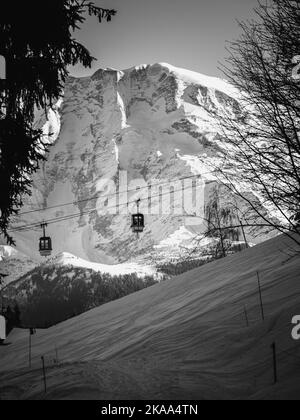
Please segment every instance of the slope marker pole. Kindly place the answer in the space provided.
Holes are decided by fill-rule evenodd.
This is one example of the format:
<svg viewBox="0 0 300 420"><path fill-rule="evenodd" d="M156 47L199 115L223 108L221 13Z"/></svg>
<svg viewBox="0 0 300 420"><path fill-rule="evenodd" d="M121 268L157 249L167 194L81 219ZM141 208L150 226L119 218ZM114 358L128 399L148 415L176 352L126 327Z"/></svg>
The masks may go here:
<svg viewBox="0 0 300 420"><path fill-rule="evenodd" d="M29 368L31 368L31 362L32 356L31 358L32 350L32 342L31 337L32 333L31 335L31 331L29 328Z"/></svg>
<svg viewBox="0 0 300 420"><path fill-rule="evenodd" d="M56 364L58 364L58 351L57 346L55 346L55 350L56 360Z"/></svg>
<svg viewBox="0 0 300 420"><path fill-rule="evenodd" d="M246 322L247 327L249 328L249 320L248 315L247 308L248 307L244 306L244 310Z"/></svg>
<svg viewBox="0 0 300 420"><path fill-rule="evenodd" d="M263 304L262 293L260 278L259 273L257 270L258 286L259 290L260 302L262 318L263 322L265 321L264 306Z"/></svg>
<svg viewBox="0 0 300 420"><path fill-rule="evenodd" d="M278 380L277 365L277 356L276 347L276 343L274 342L271 347L272 348L273 358L273 362L274 378L274 384L277 384Z"/></svg>
<svg viewBox="0 0 300 420"><path fill-rule="evenodd" d="M47 383L46 376L45 361L44 356L41 357L42 362L43 372L44 388L45 395L47 392Z"/></svg>

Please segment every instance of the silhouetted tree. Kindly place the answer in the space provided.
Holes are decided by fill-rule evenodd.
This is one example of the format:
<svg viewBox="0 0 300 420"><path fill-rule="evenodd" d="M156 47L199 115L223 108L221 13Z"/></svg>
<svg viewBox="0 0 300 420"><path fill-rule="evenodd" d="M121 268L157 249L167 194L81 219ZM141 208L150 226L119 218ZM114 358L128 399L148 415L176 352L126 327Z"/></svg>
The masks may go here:
<svg viewBox="0 0 300 420"><path fill-rule="evenodd" d="M206 208L206 218L207 228L204 234L205 237L210 238L214 238L217 240L216 244L212 247L213 257L215 258L226 257L231 247L231 242L238 241L240 240L240 228L238 224L238 221L235 215L235 210L233 206L225 203L221 203L218 189L215 189L211 198Z"/></svg>
<svg viewBox="0 0 300 420"><path fill-rule="evenodd" d="M9 333L12 329L16 327L20 327L21 323L21 312L18 304L16 302L13 309L9 304L6 308L2 308L2 309L1 313L5 316L7 324L7 332Z"/></svg>
<svg viewBox="0 0 300 420"><path fill-rule="evenodd" d="M14 314L10 306L8 306L4 312L4 315L6 319L7 325L7 333L8 335L13 328L14 320Z"/></svg>
<svg viewBox="0 0 300 420"><path fill-rule="evenodd" d="M46 115L50 107L55 106L56 101L62 94L64 84L68 75L68 66L80 63L86 67L90 67L94 59L85 47L74 39L74 33L86 19L86 15L95 16L101 21L105 20L110 21L115 11L97 7L92 1L84 0L53 0L49 1L28 0L19 2L7 2L1 7L0 22L0 55L5 56L7 68L6 80L2 80L0 86L0 229L10 244L14 242L8 231L10 219L22 205L23 196L30 193L31 175L38 169L39 161L45 159L45 154L47 147L42 131L33 127L35 109L42 109Z"/></svg>
<svg viewBox="0 0 300 420"><path fill-rule="evenodd" d="M3 290L5 286L4 280L6 276L7 278L7 274L0 273L0 305L1 303L0 310L1 310L0 314L3 310Z"/></svg>
<svg viewBox="0 0 300 420"><path fill-rule="evenodd" d="M18 304L16 303L14 307L14 326L16 327L20 327L21 325L21 312Z"/></svg>
<svg viewBox="0 0 300 420"><path fill-rule="evenodd" d="M232 146L226 150L225 161L234 164L235 172L230 174L219 168L223 178L229 188L245 200L257 212L252 224L270 226L295 238L294 233L299 233L300 207L300 76L296 64L300 62L300 2L288 0L270 0L264 4L260 3L256 11L256 20L240 24L242 36L230 46L230 57L225 69L226 77L240 92L240 109L230 109L221 119L225 140ZM260 208L247 197L239 186L247 185L259 194L262 202L266 208L272 208L278 214L276 219L269 214L263 214Z"/></svg>

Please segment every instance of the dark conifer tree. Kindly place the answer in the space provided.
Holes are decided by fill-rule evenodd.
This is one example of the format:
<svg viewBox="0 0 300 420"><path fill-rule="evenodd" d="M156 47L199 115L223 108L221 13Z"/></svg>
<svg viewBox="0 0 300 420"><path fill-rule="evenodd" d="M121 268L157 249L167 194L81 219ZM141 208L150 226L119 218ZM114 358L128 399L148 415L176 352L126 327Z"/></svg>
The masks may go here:
<svg viewBox="0 0 300 420"><path fill-rule="evenodd" d="M41 131L33 128L35 109L41 109L47 112L62 94L64 84L68 75L68 66L80 63L86 67L90 67L94 59L86 48L74 39L74 31L80 28L88 15L97 17L101 23L102 20L110 21L116 12L98 7L93 2L86 0L53 0L49 1L28 0L19 2L7 2L1 6L0 25L0 56L5 57L7 69L5 80L0 80L0 202L0 230L11 245L14 241L8 231L9 224L12 217L22 205L24 194L30 194L31 176L37 169L40 161L45 158L46 147Z"/></svg>
<svg viewBox="0 0 300 420"><path fill-rule="evenodd" d="M18 304L16 303L14 307L14 327L20 327L21 325L21 312Z"/></svg>

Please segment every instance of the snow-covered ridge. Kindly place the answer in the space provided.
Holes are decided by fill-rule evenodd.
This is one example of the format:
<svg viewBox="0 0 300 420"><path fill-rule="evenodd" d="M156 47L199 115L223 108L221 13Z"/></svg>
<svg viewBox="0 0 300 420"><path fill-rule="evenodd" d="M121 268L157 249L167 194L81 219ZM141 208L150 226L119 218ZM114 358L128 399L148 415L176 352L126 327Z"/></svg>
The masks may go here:
<svg viewBox="0 0 300 420"><path fill-rule="evenodd" d="M0 248L0 261L2 261L11 258L16 258L22 255L21 254L20 252L19 252L14 248L10 246L5 246L1 245Z"/></svg>
<svg viewBox="0 0 300 420"><path fill-rule="evenodd" d="M206 75L185 69L176 67L171 65L167 63L159 63L160 66L167 68L181 80L189 84L192 83L201 85L206 87L210 89L215 89L220 91L236 99L239 95L238 91L230 84L225 80L215 77L208 76Z"/></svg>
<svg viewBox="0 0 300 420"><path fill-rule="evenodd" d="M137 276L143 278L147 276L153 276L157 278L158 274L155 268L150 266L143 266L135 263L131 263L112 265L101 264L88 261L66 252L64 252L59 254L55 257L47 261L47 264L55 264L65 266L70 266L92 270L96 272L108 274L112 276L117 276L133 274L137 274Z"/></svg>
<svg viewBox="0 0 300 420"><path fill-rule="evenodd" d="M119 74L120 78L135 71L137 72L150 69L153 72L160 70L166 70L170 73L176 76L177 79L187 84L191 84L200 85L209 89L214 89L224 93L233 98L237 99L240 95L236 88L235 88L227 81L223 79L215 77L208 76L197 72L174 66L168 63L160 62L162 63L148 64L143 64L136 66L124 70L106 69L104 71L114 71Z"/></svg>
<svg viewBox="0 0 300 420"><path fill-rule="evenodd" d="M5 275L5 278L3 279L3 283L5 286L12 282L13 282L37 266L37 262L31 259L26 255L17 249L10 246L2 245L0 247L0 273Z"/></svg>
<svg viewBox="0 0 300 420"><path fill-rule="evenodd" d="M60 113L59 111L62 105L63 101L62 97L61 99L59 99L55 106L48 111L47 120L42 129L43 133L43 142L47 144L52 144L56 141L59 136L61 128L61 124Z"/></svg>

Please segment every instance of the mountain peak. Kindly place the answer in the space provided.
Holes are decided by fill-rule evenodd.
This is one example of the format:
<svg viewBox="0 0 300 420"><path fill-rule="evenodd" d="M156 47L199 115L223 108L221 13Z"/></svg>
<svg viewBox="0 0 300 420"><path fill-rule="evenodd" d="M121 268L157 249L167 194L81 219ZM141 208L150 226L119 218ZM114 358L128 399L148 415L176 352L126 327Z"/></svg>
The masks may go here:
<svg viewBox="0 0 300 420"><path fill-rule="evenodd" d="M198 72L175 66L166 62L157 62L159 63L147 64L142 64L131 67L127 69L119 70L109 68L103 69L99 69L93 74L92 78L108 73L114 72L120 74L122 76L130 74L133 72L148 71L151 78L161 74L166 73L174 75L176 79L188 85L197 85L222 92L231 97L236 99L240 96L237 90L225 80L217 77L208 76Z"/></svg>

